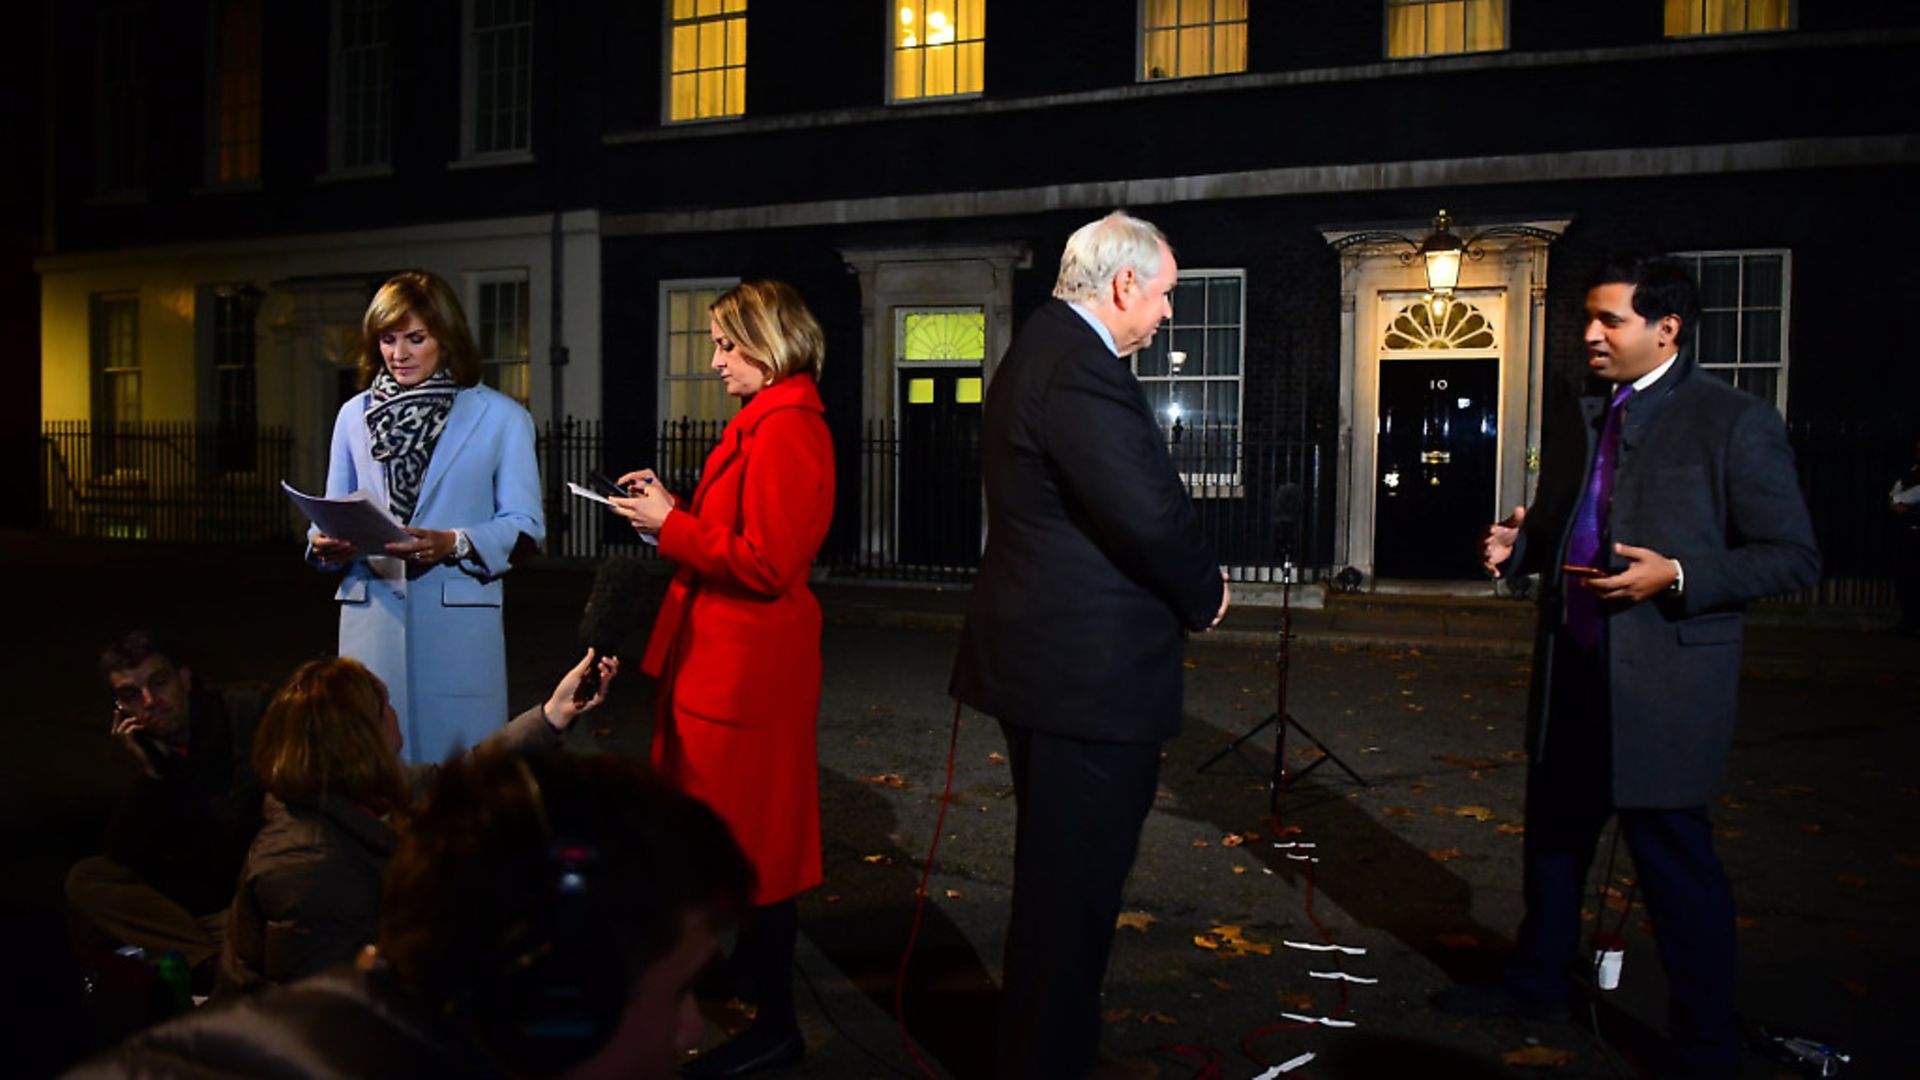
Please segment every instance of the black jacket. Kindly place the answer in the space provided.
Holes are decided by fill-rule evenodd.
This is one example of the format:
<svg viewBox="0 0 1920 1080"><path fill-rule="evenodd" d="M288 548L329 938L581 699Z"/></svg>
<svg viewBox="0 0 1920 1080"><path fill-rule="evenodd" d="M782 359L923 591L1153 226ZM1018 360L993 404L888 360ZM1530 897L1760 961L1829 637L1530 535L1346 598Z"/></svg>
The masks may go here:
<svg viewBox="0 0 1920 1080"><path fill-rule="evenodd" d="M1626 401L1604 552L1615 542L1651 549L1683 564L1685 589L1606 611L1614 802L1619 807L1683 807L1704 805L1722 786L1735 719L1744 606L1748 601L1809 586L1817 580L1820 562L1784 426L1774 406L1698 370L1685 352L1663 378ZM1606 411L1608 395L1588 393L1569 403L1550 423L1536 496L1504 575L1539 572L1543 583L1530 715L1529 748L1536 760L1549 749L1551 684L1558 661L1556 631L1564 619L1561 567ZM1624 568L1624 559L1608 554L1611 567Z"/></svg>
<svg viewBox="0 0 1920 1080"><path fill-rule="evenodd" d="M1026 323L994 374L983 406L982 467L988 518L987 540L951 682L951 694L977 710L1010 723L1091 741L1142 742L1169 739L1181 726L1183 632L1206 627L1219 608L1223 586L1219 565L1135 376L1070 305L1054 299Z"/></svg>

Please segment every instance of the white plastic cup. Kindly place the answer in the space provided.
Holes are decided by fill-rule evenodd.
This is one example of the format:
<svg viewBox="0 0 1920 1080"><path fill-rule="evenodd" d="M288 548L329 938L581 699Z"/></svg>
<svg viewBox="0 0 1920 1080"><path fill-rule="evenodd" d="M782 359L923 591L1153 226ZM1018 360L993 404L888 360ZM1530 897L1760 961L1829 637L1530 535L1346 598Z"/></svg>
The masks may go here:
<svg viewBox="0 0 1920 1080"><path fill-rule="evenodd" d="M1596 954L1597 984L1600 990L1610 991L1616 989L1619 985L1625 950L1616 948L1598 950Z"/></svg>

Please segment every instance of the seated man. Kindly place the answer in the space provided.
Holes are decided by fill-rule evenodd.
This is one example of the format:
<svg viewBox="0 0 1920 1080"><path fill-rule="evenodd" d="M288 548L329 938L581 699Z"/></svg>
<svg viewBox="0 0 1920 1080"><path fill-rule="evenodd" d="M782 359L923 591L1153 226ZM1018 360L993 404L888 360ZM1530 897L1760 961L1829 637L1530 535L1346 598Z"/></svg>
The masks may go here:
<svg viewBox="0 0 1920 1080"><path fill-rule="evenodd" d="M752 890L752 869L720 818L633 758L485 748L447 764L401 837L382 894L380 940L355 962L226 1006L203 1009L150 1030L69 1074L78 1078L170 1074L293 1077L545 1076L667 1078L701 1032L688 984L714 953L721 924L742 909Z"/></svg>
<svg viewBox="0 0 1920 1080"><path fill-rule="evenodd" d="M260 821L261 794L247 763L247 741L266 700L263 688L218 688L198 683L170 644L149 632L135 630L107 647L99 663L114 698L111 733L125 750L131 773L105 834L103 855L80 860L67 875L66 894L72 909L115 940L143 948L153 955L178 949L191 965L200 965L219 952L237 871Z"/></svg>

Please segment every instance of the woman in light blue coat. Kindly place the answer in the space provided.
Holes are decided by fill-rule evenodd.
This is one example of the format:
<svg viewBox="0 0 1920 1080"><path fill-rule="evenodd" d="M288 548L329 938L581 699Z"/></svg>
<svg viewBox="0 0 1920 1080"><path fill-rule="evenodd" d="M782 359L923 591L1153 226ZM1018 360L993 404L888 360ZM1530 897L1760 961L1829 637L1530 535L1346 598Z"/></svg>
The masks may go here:
<svg viewBox="0 0 1920 1080"><path fill-rule="evenodd" d="M347 569L335 597L340 602L339 654L357 659L385 683L402 728L407 761L428 764L479 742L500 726L508 710L502 615L503 575L517 555L535 549L545 536L533 424L524 407L480 383L480 361L459 302L445 281L427 272L407 272L382 285L363 319L362 392L343 405L334 425L326 493L333 498L364 489L406 526L411 538L373 554L314 530L309 535L308 560L322 569Z"/></svg>

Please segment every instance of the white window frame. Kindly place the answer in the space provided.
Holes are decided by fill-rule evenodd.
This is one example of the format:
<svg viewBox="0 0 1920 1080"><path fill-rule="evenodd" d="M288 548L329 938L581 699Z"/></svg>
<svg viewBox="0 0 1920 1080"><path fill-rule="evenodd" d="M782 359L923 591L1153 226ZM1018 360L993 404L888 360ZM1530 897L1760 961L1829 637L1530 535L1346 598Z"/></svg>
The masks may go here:
<svg viewBox="0 0 1920 1080"><path fill-rule="evenodd" d="M483 150L477 148L479 58L478 34L475 25L475 0L462 0L461 46L462 94L460 137L460 157L456 166L480 166L529 163L534 160L533 145L535 34L535 15L540 5L530 0L526 22L509 25L523 28L527 38L526 91L526 137L523 145ZM500 32L503 27L492 27L488 32Z"/></svg>
<svg viewBox="0 0 1920 1080"><path fill-rule="evenodd" d="M535 392L535 328L533 316L534 297L529 269L522 267L470 272L464 275L467 286L466 308L472 315L474 341L483 382L490 386L485 377L487 371L511 364L524 364L527 377L527 400L522 404L529 409L533 408ZM528 352L525 357L497 356L488 355L481 348L480 320L483 309L481 298L485 287L502 284L526 285L527 307L519 314L526 329Z"/></svg>
<svg viewBox="0 0 1920 1080"><path fill-rule="evenodd" d="M1694 279L1702 301L1702 316L1706 311L1697 265L1703 260L1715 258L1742 258L1741 271L1740 302L1732 308L1713 308L1716 311L1734 310L1736 331L1735 360L1733 364L1704 362L1695 351L1695 363L1702 371L1731 371L1778 367L1774 404L1783 417L1787 414L1790 361L1790 341L1793 268L1792 250L1787 248L1744 248L1671 252L1670 257L1682 261ZM1781 258L1780 357L1778 364L1745 361L1744 356L1744 319L1740 317L1746 311L1744 292L1745 257L1777 257ZM1697 350L1697 326L1691 338Z"/></svg>
<svg viewBox="0 0 1920 1080"><path fill-rule="evenodd" d="M1512 10L1515 3L1525 0L1464 0L1464 3L1501 3L1501 45L1492 49L1466 49L1442 52L1428 51L1402 56L1392 55L1392 13L1395 8L1414 7L1430 7L1445 3L1463 2L1463 0L1382 0L1382 56L1390 62L1414 61L1439 57L1484 55L1511 50L1511 34Z"/></svg>
<svg viewBox="0 0 1920 1080"><path fill-rule="evenodd" d="M379 53L380 70L373 85L358 88L376 94L382 99L378 109L383 118L385 136L379 159L347 164L348 137L346 99L349 88L345 61L348 51L343 42L342 28L349 0L332 0L329 25L329 131L328 144L329 180L392 175L394 56L393 30L394 0L379 0L387 9L387 38L375 45L361 44L353 49L360 53Z"/></svg>
<svg viewBox="0 0 1920 1080"><path fill-rule="evenodd" d="M207 7L205 94L204 185L207 190L230 191L258 190L261 186L264 169L265 130L263 102L265 63L265 28L268 0L253 0L259 21L254 42L254 127L253 150L256 158L254 175L223 179L220 174L220 158L228 144L224 144L222 80L227 59L223 49L222 21L231 6L245 0L213 0ZM236 148L247 144L233 143Z"/></svg>
<svg viewBox="0 0 1920 1080"><path fill-rule="evenodd" d="M94 138L93 185L96 197L104 201L138 201L144 198L147 163L147 74L141 38L148 15L146 4L135 3L103 8L96 12L94 23Z"/></svg>
<svg viewBox="0 0 1920 1080"><path fill-rule="evenodd" d="M656 346L654 356L657 386L657 422L664 423L681 418L670 415L671 384L677 380L694 381L713 378L712 373L675 376L670 373L669 345L670 325L668 302L672 293L711 290L722 292L741 284L740 277L703 277L697 278L663 279L658 283L656 313ZM712 420L725 421L726 417L700 418L697 422Z"/></svg>
<svg viewBox="0 0 1920 1080"><path fill-rule="evenodd" d="M1250 70L1251 42L1248 43L1248 65L1234 71L1212 71L1202 74L1185 76L1174 74L1154 78L1146 72L1148 26L1146 22L1148 0L1137 0L1136 36L1136 59L1134 67L1134 81L1140 83L1161 83L1244 74ZM1176 22L1173 32L1177 35L1181 26L1202 26L1213 27L1238 23L1243 26L1243 33L1248 32L1252 22L1252 7L1258 0L1248 0L1247 17L1237 20L1212 19L1213 9L1209 4L1209 19L1204 23L1183 24Z"/></svg>
<svg viewBox="0 0 1920 1080"><path fill-rule="evenodd" d="M1671 33L1664 30L1666 7L1675 0L1664 0L1662 7L1663 37L1667 40L1681 40L1755 34L1770 34L1788 32L1798 29L1798 18L1799 0L1784 0L1787 6L1786 26L1757 29L1747 28L1736 30L1692 30L1681 33ZM1750 15L1753 0L1743 0ZM1706 0L1681 0L1698 4ZM1704 10L1701 19L1704 26Z"/></svg>
<svg viewBox="0 0 1920 1080"><path fill-rule="evenodd" d="M886 100L889 105L910 106L934 102L954 102L984 97L985 75L985 51L986 33L984 29L986 0L970 0L980 6L981 37L967 41L978 40L981 46L981 89L939 94L924 93L910 98L897 97L895 59L902 50L897 44L895 34L901 7L890 2L885 9L888 25L884 36ZM925 44L915 47L922 62L922 86L925 79ZM919 0L920 8L924 11L926 0ZM953 45L963 44L957 38ZM958 77L956 68L956 86Z"/></svg>
<svg viewBox="0 0 1920 1080"><path fill-rule="evenodd" d="M1235 327L1238 332L1236 370L1232 376L1191 374L1142 376L1138 374L1138 353L1129 359L1129 366L1146 391L1148 384L1232 383L1236 386L1235 409L1232 429L1236 451L1231 471L1196 473L1181 472L1182 478L1195 498L1241 497L1244 493L1240 476L1245 443L1245 415L1247 272L1244 268L1193 268L1179 270L1175 285L1191 280L1236 279L1239 285L1239 303ZM1158 331L1171 351L1174 326L1190 329L1197 325L1203 335L1215 325L1205 321L1206 312L1198 324L1181 322L1181 307L1174 307L1174 321Z"/></svg>
<svg viewBox="0 0 1920 1080"><path fill-rule="evenodd" d="M742 64L742 99L740 112L715 115L677 118L672 116L673 48L673 36L676 26L735 19L741 23L741 32L745 35L751 11L750 1L741 11L702 16L697 14L684 20L676 20L673 13L673 0L661 0L662 34L662 55L660 71L661 87L660 115L663 126L678 126L694 124L735 122L745 118L745 73L752 60L749 56ZM716 69L695 67L696 72ZM727 70L724 62L720 70Z"/></svg>

